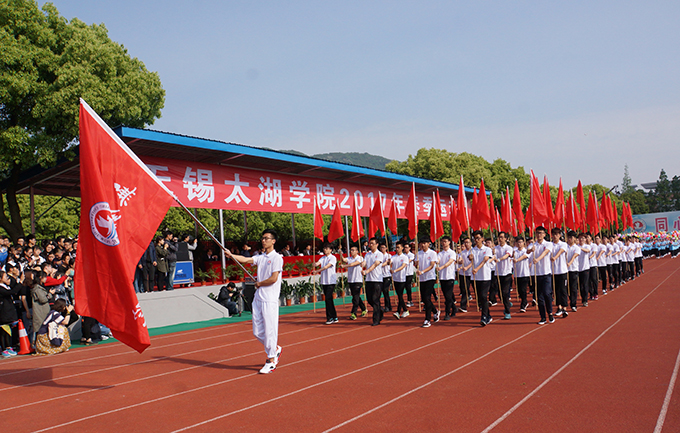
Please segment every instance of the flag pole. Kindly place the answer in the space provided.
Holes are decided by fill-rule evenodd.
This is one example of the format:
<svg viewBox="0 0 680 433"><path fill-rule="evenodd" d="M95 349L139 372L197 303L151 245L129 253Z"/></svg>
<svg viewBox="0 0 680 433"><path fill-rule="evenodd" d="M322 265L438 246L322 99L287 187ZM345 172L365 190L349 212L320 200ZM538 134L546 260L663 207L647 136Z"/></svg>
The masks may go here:
<svg viewBox="0 0 680 433"><path fill-rule="evenodd" d="M313 233L313 250L312 259L313 267L312 271L313 291L313 298L312 296L313 304L313 312L316 313L317 292L316 281L316 277L315 275L316 271L315 248L315 243L316 235L317 234ZM316 222L316 210L317 206L316 199L316 194L314 197L313 224L313 228Z"/></svg>

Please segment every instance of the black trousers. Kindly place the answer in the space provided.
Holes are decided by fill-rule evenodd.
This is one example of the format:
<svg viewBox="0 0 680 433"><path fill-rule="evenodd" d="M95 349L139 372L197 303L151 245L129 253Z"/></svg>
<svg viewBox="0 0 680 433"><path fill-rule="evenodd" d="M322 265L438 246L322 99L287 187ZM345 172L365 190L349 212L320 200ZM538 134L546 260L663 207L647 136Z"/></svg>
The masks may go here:
<svg viewBox="0 0 680 433"><path fill-rule="evenodd" d="M642 269L643 257L637 257L633 260L635 260L635 272L636 276L637 276L641 275Z"/></svg>
<svg viewBox="0 0 680 433"><path fill-rule="evenodd" d="M542 275L536 277L536 292L538 300L538 307L541 320L545 321L547 316L552 316L552 274Z"/></svg>
<svg viewBox="0 0 680 433"><path fill-rule="evenodd" d="M335 290L336 284L330 284L328 285L322 285L325 301L326 316L327 320L332 319L337 319L337 313L335 307L333 296Z"/></svg>
<svg viewBox="0 0 680 433"><path fill-rule="evenodd" d="M605 266L601 266L603 267L598 267L599 272L599 276L602 283L602 289L603 293L605 293L608 287L607 286L608 281L607 280L607 267Z"/></svg>
<svg viewBox="0 0 680 433"><path fill-rule="evenodd" d="M476 300L478 307L481 311L481 320L486 322L491 318L489 309L488 298L489 291L491 284L491 280L482 280L480 281L473 281L473 285L476 285Z"/></svg>
<svg viewBox="0 0 680 433"><path fill-rule="evenodd" d="M373 311L372 314L373 324L379 324L382 319L383 315L380 304L380 298L381 294L382 282L378 282L366 281L365 285L367 302L370 304Z"/></svg>
<svg viewBox="0 0 680 433"><path fill-rule="evenodd" d="M621 282L620 265L620 263L613 263L612 265L613 283L615 287L616 287L620 286Z"/></svg>
<svg viewBox="0 0 680 433"><path fill-rule="evenodd" d="M470 291L471 280L469 276L459 275L459 288L461 300L460 305L461 308L467 310Z"/></svg>
<svg viewBox="0 0 680 433"><path fill-rule="evenodd" d="M166 290L167 286L167 273L161 272L157 270L156 271L156 283L157 289L158 291L165 290Z"/></svg>
<svg viewBox="0 0 680 433"><path fill-rule="evenodd" d="M427 281L421 281L420 284L421 296L424 303L425 309L425 319L429 321L432 319L432 314L438 312L432 301L434 290L435 280L429 280Z"/></svg>
<svg viewBox="0 0 680 433"><path fill-rule="evenodd" d="M568 286L567 286L569 297L570 302L570 306L576 308L577 304L579 289L579 271L570 271L568 274Z"/></svg>
<svg viewBox="0 0 680 433"><path fill-rule="evenodd" d="M590 294L593 298L594 297L598 295L598 268L596 267L591 267L589 273L590 284L589 287Z"/></svg>
<svg viewBox="0 0 680 433"><path fill-rule="evenodd" d="M527 277L517 277L516 279L517 291L520 298L520 309L526 309L527 305L528 305L527 300L527 290L529 282L530 277L526 276Z"/></svg>
<svg viewBox="0 0 680 433"><path fill-rule="evenodd" d="M608 282L609 286L608 289L614 286L614 279L613 270L613 266L612 264L608 264L606 269L607 271L608 278Z"/></svg>
<svg viewBox="0 0 680 433"><path fill-rule="evenodd" d="M500 290L501 300L504 306L504 314L510 314L510 291L512 280L512 274L507 274L509 275L500 276L496 279L500 281Z"/></svg>
<svg viewBox="0 0 680 433"><path fill-rule="evenodd" d="M144 292L149 292L153 291L154 284L155 268L153 265L153 262L145 262L141 270L142 274L142 278L143 288Z"/></svg>
<svg viewBox="0 0 680 433"><path fill-rule="evenodd" d="M561 307L567 307L569 304L567 284L567 274L554 274L554 285L553 289L554 291L556 304Z"/></svg>
<svg viewBox="0 0 680 433"><path fill-rule="evenodd" d="M349 283L349 287L350 293L352 297L352 308L351 313L356 314L359 309L365 312L366 307L361 298L361 293L362 283Z"/></svg>
<svg viewBox="0 0 680 433"><path fill-rule="evenodd" d="M382 294L384 298L384 305L387 310L390 311L392 310L390 295L390 292L392 284L392 278L390 277L384 277L383 280L382 290Z"/></svg>
<svg viewBox="0 0 680 433"><path fill-rule="evenodd" d="M451 316L455 316L456 310L455 302L453 293L454 285L455 280L440 280L440 283L445 301L445 314Z"/></svg>
<svg viewBox="0 0 680 433"><path fill-rule="evenodd" d="M412 302L412 293L413 275L407 275L405 279L406 279L405 285L405 289L407 297L407 302Z"/></svg>
<svg viewBox="0 0 680 433"><path fill-rule="evenodd" d="M491 274L490 287L488 297L489 300L492 304L497 303L497 295L500 299L500 294L499 292L500 288L498 282L498 280L494 271L493 270Z"/></svg>
<svg viewBox="0 0 680 433"><path fill-rule="evenodd" d="M587 303L589 296L589 281L590 281L589 277L590 273L589 268L588 270L580 271L579 274L579 286L581 297L582 303Z"/></svg>
<svg viewBox="0 0 680 433"><path fill-rule="evenodd" d="M407 311L407 307L403 297L404 290L407 282L400 282L394 281L395 290L396 292L398 305L397 307L397 311L400 315L403 312Z"/></svg>

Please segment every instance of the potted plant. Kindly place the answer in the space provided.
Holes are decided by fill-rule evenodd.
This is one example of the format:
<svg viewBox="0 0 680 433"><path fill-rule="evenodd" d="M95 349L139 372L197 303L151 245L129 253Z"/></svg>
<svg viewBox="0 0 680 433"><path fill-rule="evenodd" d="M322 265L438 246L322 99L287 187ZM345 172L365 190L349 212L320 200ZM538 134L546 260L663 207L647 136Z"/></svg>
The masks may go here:
<svg viewBox="0 0 680 433"><path fill-rule="evenodd" d="M286 306L291 306L292 304L292 298L295 293L295 286L290 284L287 281L283 280L281 286L281 295L284 297Z"/></svg>
<svg viewBox="0 0 680 433"><path fill-rule="evenodd" d="M283 268L284 278L287 278L291 276L295 268L295 263L291 262L287 262L289 263L284 263Z"/></svg>
<svg viewBox="0 0 680 433"><path fill-rule="evenodd" d="M295 292L299 299L301 304L307 303L307 297L312 296L314 291L313 284L309 281L303 281L298 282L295 286Z"/></svg>
<svg viewBox="0 0 680 433"><path fill-rule="evenodd" d="M210 268L207 273L207 277L211 280L213 285L217 284L217 280L218 276L214 268Z"/></svg>
<svg viewBox="0 0 680 433"><path fill-rule="evenodd" d="M201 282L201 285L205 285L205 281L208 276L208 273L199 268L197 268L195 273L196 279Z"/></svg>

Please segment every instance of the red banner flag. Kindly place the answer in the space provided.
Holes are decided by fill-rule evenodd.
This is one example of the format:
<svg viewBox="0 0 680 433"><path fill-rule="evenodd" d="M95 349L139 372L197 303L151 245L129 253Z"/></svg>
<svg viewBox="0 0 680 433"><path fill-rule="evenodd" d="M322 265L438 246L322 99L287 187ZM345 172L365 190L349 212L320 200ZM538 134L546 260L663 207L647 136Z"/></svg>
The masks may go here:
<svg viewBox="0 0 680 433"><path fill-rule="evenodd" d="M513 211L517 220L517 227L520 233L524 233L526 228L525 226L524 215L522 211L521 198L519 189L518 182L515 178L515 183L513 197Z"/></svg>
<svg viewBox="0 0 680 433"><path fill-rule="evenodd" d="M580 179L577 186L577 193L576 197L577 203L579 207L579 212L582 230L585 232L586 216L586 207L583 190L582 185Z"/></svg>
<svg viewBox="0 0 680 433"><path fill-rule="evenodd" d="M353 196L352 217L352 227L351 238L353 242L358 242L364 234L363 226L360 215L359 216L359 211L356 200L356 196Z"/></svg>
<svg viewBox="0 0 680 433"><path fill-rule="evenodd" d="M478 201L479 203L477 189L473 189L473 194L471 206L471 214L469 219L470 221L470 229L475 230L482 229L479 223L478 208Z"/></svg>
<svg viewBox="0 0 680 433"><path fill-rule="evenodd" d="M552 201L549 184L548 182L547 175L544 175L543 193L544 201L546 208L546 224L549 231L552 227L554 218L554 214L552 205Z"/></svg>
<svg viewBox="0 0 680 433"><path fill-rule="evenodd" d="M482 177L480 187L480 192L478 196L478 207L479 205L478 215L480 228L485 228L491 223L491 218L488 204L486 194L484 182Z"/></svg>
<svg viewBox="0 0 680 433"><path fill-rule="evenodd" d="M489 196L489 209L490 221L490 225L492 229L496 229L499 224L496 218L495 206L492 193L490 193Z"/></svg>
<svg viewBox="0 0 680 433"><path fill-rule="evenodd" d="M337 202L335 208L332 218L329 230L328 237L328 242L332 242L339 238L343 236L344 232L342 222L342 217L340 213L340 208Z"/></svg>
<svg viewBox="0 0 680 433"><path fill-rule="evenodd" d="M597 212L597 203L593 195L592 191L589 191L589 195L587 211L587 221L586 221L590 228L591 233L594 235L599 233L599 228Z"/></svg>
<svg viewBox="0 0 680 433"><path fill-rule="evenodd" d="M398 229L397 223L398 215L396 204L395 200L392 200L391 205L390 214L388 218L388 227L392 235L397 235Z"/></svg>
<svg viewBox="0 0 680 433"><path fill-rule="evenodd" d="M132 285L138 260L148 247L159 225L173 201L172 193L161 183L126 145L81 98L80 105L80 144L79 148L81 201L81 214L74 280L76 314L94 318L108 326L112 331L115 338L141 353L151 344L144 316Z"/></svg>
<svg viewBox="0 0 680 433"><path fill-rule="evenodd" d="M613 208L614 220L616 227L617 230L619 230L619 220L618 209L616 203L617 202L612 202Z"/></svg>
<svg viewBox="0 0 680 433"><path fill-rule="evenodd" d="M470 226L469 213L467 204L467 200L465 196L465 191L462 174L461 175L457 198L458 218L460 225L461 232L467 231Z"/></svg>
<svg viewBox="0 0 680 433"><path fill-rule="evenodd" d="M438 189L435 194L433 191L433 201L430 216L430 231L431 239L433 242L440 238L440 237L444 235L443 224L441 213L441 202Z"/></svg>
<svg viewBox="0 0 680 433"><path fill-rule="evenodd" d="M548 219L547 211L541 190L537 179L532 170L531 173L531 203L530 205L532 226L535 227L543 225L547 223Z"/></svg>
<svg viewBox="0 0 680 433"><path fill-rule="evenodd" d="M375 236L375 232L379 229L381 236L385 236L386 229L383 210L382 205L381 194L379 193L373 205L369 219L369 237Z"/></svg>
<svg viewBox="0 0 680 433"><path fill-rule="evenodd" d="M418 233L418 214L416 200L415 184L412 183L411 193L407 202L405 211L409 226L408 227L410 237L415 239Z"/></svg>
<svg viewBox="0 0 680 433"><path fill-rule="evenodd" d="M559 188L558 189L557 198L553 220L554 225L557 227L562 227L564 220L564 194L563 190L562 179L560 178Z"/></svg>
<svg viewBox="0 0 680 433"><path fill-rule="evenodd" d="M323 229L324 223L318 201L315 194L314 199L314 213L313 217L314 223L314 237L315 237L323 241L324 240Z"/></svg>
<svg viewBox="0 0 680 433"><path fill-rule="evenodd" d="M450 195L451 206L450 211L450 215L451 235L454 242L457 242L462 234L462 232L458 218L458 211L456 201Z"/></svg>

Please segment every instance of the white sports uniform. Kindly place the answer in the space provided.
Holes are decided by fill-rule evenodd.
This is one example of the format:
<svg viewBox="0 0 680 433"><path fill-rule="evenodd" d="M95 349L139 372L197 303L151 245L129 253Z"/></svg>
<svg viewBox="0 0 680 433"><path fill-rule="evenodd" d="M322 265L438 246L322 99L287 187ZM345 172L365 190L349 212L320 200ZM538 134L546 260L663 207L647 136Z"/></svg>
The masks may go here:
<svg viewBox="0 0 680 433"><path fill-rule="evenodd" d="M277 353L279 302L282 274L283 259L281 255L272 250L269 254L262 254L252 257L255 265L257 265L257 278L259 283L271 277L274 272L279 272L277 280L272 285L264 286L260 286L255 293L252 305L252 314L253 334L264 346L268 358L275 358Z"/></svg>

